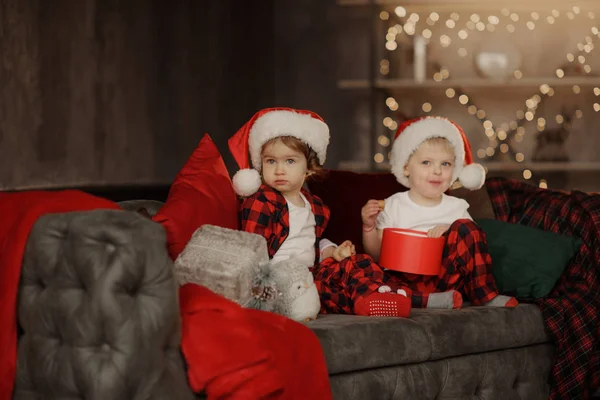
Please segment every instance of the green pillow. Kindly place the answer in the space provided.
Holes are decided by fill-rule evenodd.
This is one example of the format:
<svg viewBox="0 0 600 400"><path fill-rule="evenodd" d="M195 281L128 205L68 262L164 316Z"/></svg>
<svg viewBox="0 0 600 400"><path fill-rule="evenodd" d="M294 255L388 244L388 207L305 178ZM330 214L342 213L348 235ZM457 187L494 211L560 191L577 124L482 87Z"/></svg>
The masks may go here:
<svg viewBox="0 0 600 400"><path fill-rule="evenodd" d="M522 299L535 299L543 297L549 294L572 258L577 252L582 243L580 239L573 237L565 236L535 228L491 219L476 219L475 221L486 234L488 248L492 258L492 271L500 293L513 296Z"/></svg>

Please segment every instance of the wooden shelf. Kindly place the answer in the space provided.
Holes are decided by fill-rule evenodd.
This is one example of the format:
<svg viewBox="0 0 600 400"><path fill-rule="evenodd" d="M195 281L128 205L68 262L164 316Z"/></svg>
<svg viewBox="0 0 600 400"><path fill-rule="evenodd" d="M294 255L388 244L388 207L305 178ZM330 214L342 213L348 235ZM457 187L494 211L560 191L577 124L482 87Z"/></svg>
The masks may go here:
<svg viewBox="0 0 600 400"><path fill-rule="evenodd" d="M513 162L482 162L481 164L490 172L519 172L528 169L534 172L579 172L600 171L600 162L525 162L521 163ZM369 168L369 163L364 161L346 161L340 163L338 168L342 169L358 171L367 171ZM388 163L375 164L378 171L389 171L390 167Z"/></svg>
<svg viewBox="0 0 600 400"><path fill-rule="evenodd" d="M526 169L539 172L572 172L595 171L600 171L600 162L525 162L521 163L513 162L490 162L486 163L482 163L489 171L502 171L506 172L513 171L522 171Z"/></svg>
<svg viewBox="0 0 600 400"><path fill-rule="evenodd" d="M513 11L541 11L547 9L565 10L570 9L574 6L578 6L586 11L596 9L600 9L600 2L596 0L529 0L525 1L515 0L506 0L502 3L495 0L386 0L374 0L375 5L392 7L399 6L403 6L409 11L428 11L433 10L438 11L482 10L494 10L498 11L505 7ZM337 0L337 4L341 6L366 6L372 4L371 0Z"/></svg>
<svg viewBox="0 0 600 400"><path fill-rule="evenodd" d="M552 78L534 77L536 78L528 78L504 80L499 80L476 78L449 79L438 82L432 80L428 80L422 83L418 83L411 79L379 79L375 81L374 87L380 89L429 89L438 88L442 89L459 87L464 88L517 88L521 87L526 88L537 88L543 84L547 84L553 88L577 85L580 86L600 86L600 77L578 77ZM352 80L341 80L337 82L340 89L366 89L370 88L370 84L369 80L363 79L356 79Z"/></svg>

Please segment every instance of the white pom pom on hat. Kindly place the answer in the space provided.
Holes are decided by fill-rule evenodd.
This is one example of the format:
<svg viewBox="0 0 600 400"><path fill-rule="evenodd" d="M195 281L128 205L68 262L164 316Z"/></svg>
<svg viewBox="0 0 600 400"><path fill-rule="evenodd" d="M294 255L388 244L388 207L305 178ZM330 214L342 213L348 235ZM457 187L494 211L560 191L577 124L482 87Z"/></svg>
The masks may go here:
<svg viewBox="0 0 600 400"><path fill-rule="evenodd" d="M452 121L441 117L422 117L406 121L400 125L396 133L392 149L391 160L392 172L400 183L409 189L410 185L408 178L404 174L404 169L410 157L424 141L436 137L446 138L455 149L455 164L452 181L458 180L465 188L473 190L481 188L485 181L485 169L479 164L473 163L471 148L467 138L462 128Z"/></svg>
<svg viewBox="0 0 600 400"><path fill-rule="evenodd" d="M245 197L249 196L256 192L260 187L262 183L261 176L259 172L255 169L245 168L237 171L233 177L232 182L235 192L239 195Z"/></svg>
<svg viewBox="0 0 600 400"><path fill-rule="evenodd" d="M290 136L299 139L316 152L321 165L325 164L327 147L330 139L329 128L322 118L314 112L282 107L264 109L258 112L235 133L228 141L229 148L240 169L233 177L233 187L238 195L246 197L251 195L259 189L262 183L260 172L262 167L261 162L262 146L272 139L283 136Z"/></svg>

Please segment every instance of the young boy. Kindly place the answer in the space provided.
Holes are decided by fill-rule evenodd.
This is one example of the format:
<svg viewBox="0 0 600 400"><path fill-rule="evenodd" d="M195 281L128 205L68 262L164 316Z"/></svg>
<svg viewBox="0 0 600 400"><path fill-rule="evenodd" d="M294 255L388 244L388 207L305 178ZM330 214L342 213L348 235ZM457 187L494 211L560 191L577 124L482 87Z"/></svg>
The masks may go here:
<svg viewBox="0 0 600 400"><path fill-rule="evenodd" d="M438 117L426 117L405 122L398 129L392 149L392 172L400 183L410 190L397 193L386 199L383 209L377 200L368 200L361 212L363 227L363 243L366 253L378 260L384 228L402 228L426 232L431 237L446 236L446 245L443 253L442 268L438 276L423 276L388 270L384 279L387 285L380 291L403 290L410 295L413 307L442 308L461 308L464 295L476 305L515 307L518 303L515 298L499 295L491 270L491 257L488 252L484 234L472 220L467 210L470 205L464 200L444 194L457 179L468 189L478 189L483 185L485 178L483 167L473 163L469 144L462 129L452 121Z"/></svg>
<svg viewBox="0 0 600 400"><path fill-rule="evenodd" d="M303 261L312 272L320 296L322 313L331 313L407 317L410 311L410 300L402 295L390 292L380 293L378 288L385 286L383 282L384 272L366 255L356 253L350 240L338 246L322 238L331 212L318 197L312 195L303 189L305 180L321 171L329 141L329 129L321 117L313 112L286 108L271 108L257 112L229 141L229 147L241 170L236 173L233 179L234 188L239 195L246 196L240 207L241 228L245 231L262 235L266 239L270 258L279 261L293 257ZM254 169L248 169L249 164L248 155Z"/></svg>

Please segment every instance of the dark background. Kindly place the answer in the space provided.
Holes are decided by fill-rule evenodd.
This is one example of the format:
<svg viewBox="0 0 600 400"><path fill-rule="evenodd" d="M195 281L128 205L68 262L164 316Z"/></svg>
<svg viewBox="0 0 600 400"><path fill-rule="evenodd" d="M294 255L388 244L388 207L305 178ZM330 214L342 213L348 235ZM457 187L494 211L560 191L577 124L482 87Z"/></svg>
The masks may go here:
<svg viewBox="0 0 600 400"><path fill-rule="evenodd" d="M344 92L336 87L337 78L365 77L367 70L370 21L365 9L338 7L333 0L179 0L170 2L154 0L0 0L0 189L102 185L168 185L205 132L211 133L232 172L236 168L226 148L226 140L259 109L272 106L287 106L312 109L322 115L330 125L332 137L327 166L335 168L341 160L351 159L356 151L357 119L368 115L368 92Z"/></svg>

